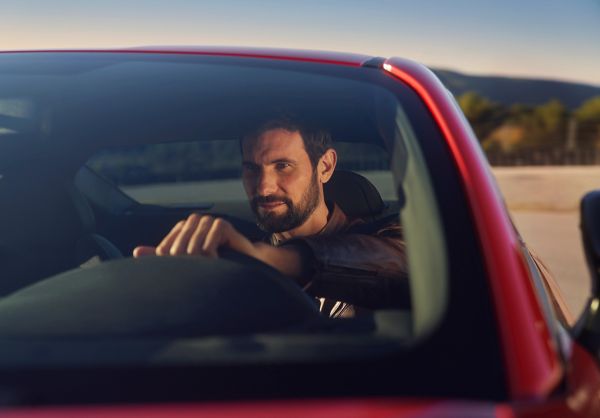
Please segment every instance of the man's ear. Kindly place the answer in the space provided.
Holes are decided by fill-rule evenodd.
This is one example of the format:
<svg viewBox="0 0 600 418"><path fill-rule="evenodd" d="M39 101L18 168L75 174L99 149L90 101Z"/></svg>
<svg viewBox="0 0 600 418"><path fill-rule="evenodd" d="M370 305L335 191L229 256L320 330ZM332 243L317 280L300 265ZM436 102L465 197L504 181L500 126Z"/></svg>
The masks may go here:
<svg viewBox="0 0 600 418"><path fill-rule="evenodd" d="M320 182L324 184L328 182L332 176L336 166L337 162L337 153L333 148L329 148L321 157L318 164L318 173Z"/></svg>

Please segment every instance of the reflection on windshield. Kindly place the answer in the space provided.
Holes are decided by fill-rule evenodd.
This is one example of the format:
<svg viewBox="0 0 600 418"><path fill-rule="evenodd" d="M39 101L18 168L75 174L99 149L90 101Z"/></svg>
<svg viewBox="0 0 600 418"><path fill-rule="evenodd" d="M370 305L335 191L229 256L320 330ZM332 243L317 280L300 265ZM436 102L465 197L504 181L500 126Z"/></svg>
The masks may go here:
<svg viewBox="0 0 600 418"><path fill-rule="evenodd" d="M378 332L376 312L383 309L400 310L408 327L398 334L407 339L412 330L411 292L425 292L432 284L443 294L444 254L437 254L436 280L428 280L424 263L432 264L409 251L409 262L404 248L428 247L419 233L423 217L436 217L434 197L422 191L430 189L425 163L412 157L418 154L417 138L410 134L410 120L396 121L397 99L383 88L358 78L257 67L214 64L163 57L157 62L128 58L116 65L103 65L59 79L43 76L42 62L31 84L10 73L0 80L0 86L12 83L13 95L0 98L0 114L11 123L22 119L26 129L18 128L17 133L38 132L28 140L44 158L35 176L10 175L11 188L24 191L10 203L15 216L43 206L50 222L36 219L28 230L8 226L6 236L23 246L6 258L7 288L11 307L32 318L40 314L58 327L40 320L4 329L7 333L45 335L112 335L113 320L125 327L114 335L139 337L141 324L162 323L145 317L151 311L140 310L141 323L125 309L112 319L108 314L84 329L78 325L87 318L85 313L64 316L50 306L98 305L99 313L106 309L94 295L101 289L130 307L141 302L145 290L126 293L123 282L151 288L164 276L170 277L170 287L187 275L172 261L147 261L141 255L193 255L199 263L195 286L180 283L190 294L212 281L233 290L185 305L180 298L174 298L187 313L172 320L187 323L193 310L211 307L206 316L224 318L219 299L245 298L251 291L226 284L239 274L257 282L270 275L251 271L251 259L267 265L286 279L276 279L312 310L280 327L263 329L266 319L252 322L247 331L284 333L340 327L352 333L367 334ZM401 164L411 164L407 175L392 176L390 149L412 150ZM325 325L327 316L368 319L348 325ZM223 322L217 328L198 332L195 336L232 335ZM173 287L149 293L156 300L144 302L143 306L159 305ZM230 250L248 256L233 267L222 262ZM409 268L423 275L422 286L408 287ZM430 221L427 238L443 242L439 225ZM147 325L151 335L163 335L170 330ZM22 263L22 254L39 257L36 263ZM425 305L417 305L418 318L432 310ZM46 295L53 294L47 313L42 309ZM398 181L407 201L397 201ZM73 167L85 167L74 182ZM392 147L405 141L416 142L410 146ZM246 310L261 316L258 306ZM234 309L232 316L239 322L241 313ZM268 288L255 297L265 299ZM281 138L298 143L293 148ZM217 242L217 234L230 234ZM261 302L263 311L272 302ZM292 251L297 259L285 259ZM404 231L414 238L408 243ZM27 155L24 144L19 155Z"/></svg>

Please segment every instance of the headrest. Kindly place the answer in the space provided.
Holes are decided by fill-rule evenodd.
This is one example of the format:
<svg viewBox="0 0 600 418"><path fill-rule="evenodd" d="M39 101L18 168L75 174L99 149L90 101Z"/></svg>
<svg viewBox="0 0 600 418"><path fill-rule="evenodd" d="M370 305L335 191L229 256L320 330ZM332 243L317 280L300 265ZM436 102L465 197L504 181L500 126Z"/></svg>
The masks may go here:
<svg viewBox="0 0 600 418"><path fill-rule="evenodd" d="M352 171L336 170L330 180L324 186L324 194L326 200L335 202L347 216L364 218L371 220L381 213L386 208L380 194L374 185L367 179L363 176Z"/></svg>

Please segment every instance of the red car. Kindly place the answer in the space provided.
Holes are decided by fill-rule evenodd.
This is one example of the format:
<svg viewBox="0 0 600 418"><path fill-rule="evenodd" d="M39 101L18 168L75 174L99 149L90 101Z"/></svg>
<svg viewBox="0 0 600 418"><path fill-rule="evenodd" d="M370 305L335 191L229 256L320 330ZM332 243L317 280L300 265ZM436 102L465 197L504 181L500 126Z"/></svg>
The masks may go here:
<svg viewBox="0 0 600 418"><path fill-rule="evenodd" d="M0 399L3 417L106 416L194 416L595 417L600 416L600 324L597 319L600 252L595 193L582 202L584 239L595 286L588 308L577 322L571 317L550 274L522 242L510 219L476 138L451 94L426 67L405 59L304 51L226 48L142 48L98 51L21 51L0 53ZM139 243L156 245L177 221L194 212L222 217L251 240L262 239L240 184L240 139L257 123L279 115L291 115L331 133L339 157L337 178L324 193L350 215L372 224L393 219L403 227L409 273L409 305L373 310L353 318L326 318L299 285L268 265L234 252L223 252L217 260L199 257L128 257Z"/></svg>

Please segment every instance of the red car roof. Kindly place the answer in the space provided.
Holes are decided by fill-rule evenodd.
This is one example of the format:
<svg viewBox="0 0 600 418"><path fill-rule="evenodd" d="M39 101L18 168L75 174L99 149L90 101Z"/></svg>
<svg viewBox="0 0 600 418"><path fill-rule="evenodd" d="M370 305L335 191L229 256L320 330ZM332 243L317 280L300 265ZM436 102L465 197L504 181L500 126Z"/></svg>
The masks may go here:
<svg viewBox="0 0 600 418"><path fill-rule="evenodd" d="M327 51L309 50L296 50L269 48L231 47L215 46L146 46L142 47L121 48L113 49L76 49L0 51L2 53L58 52L69 53L97 52L116 53L132 52L149 53L182 54L249 57L288 60L325 63L354 66L358 66L374 57L368 55Z"/></svg>

